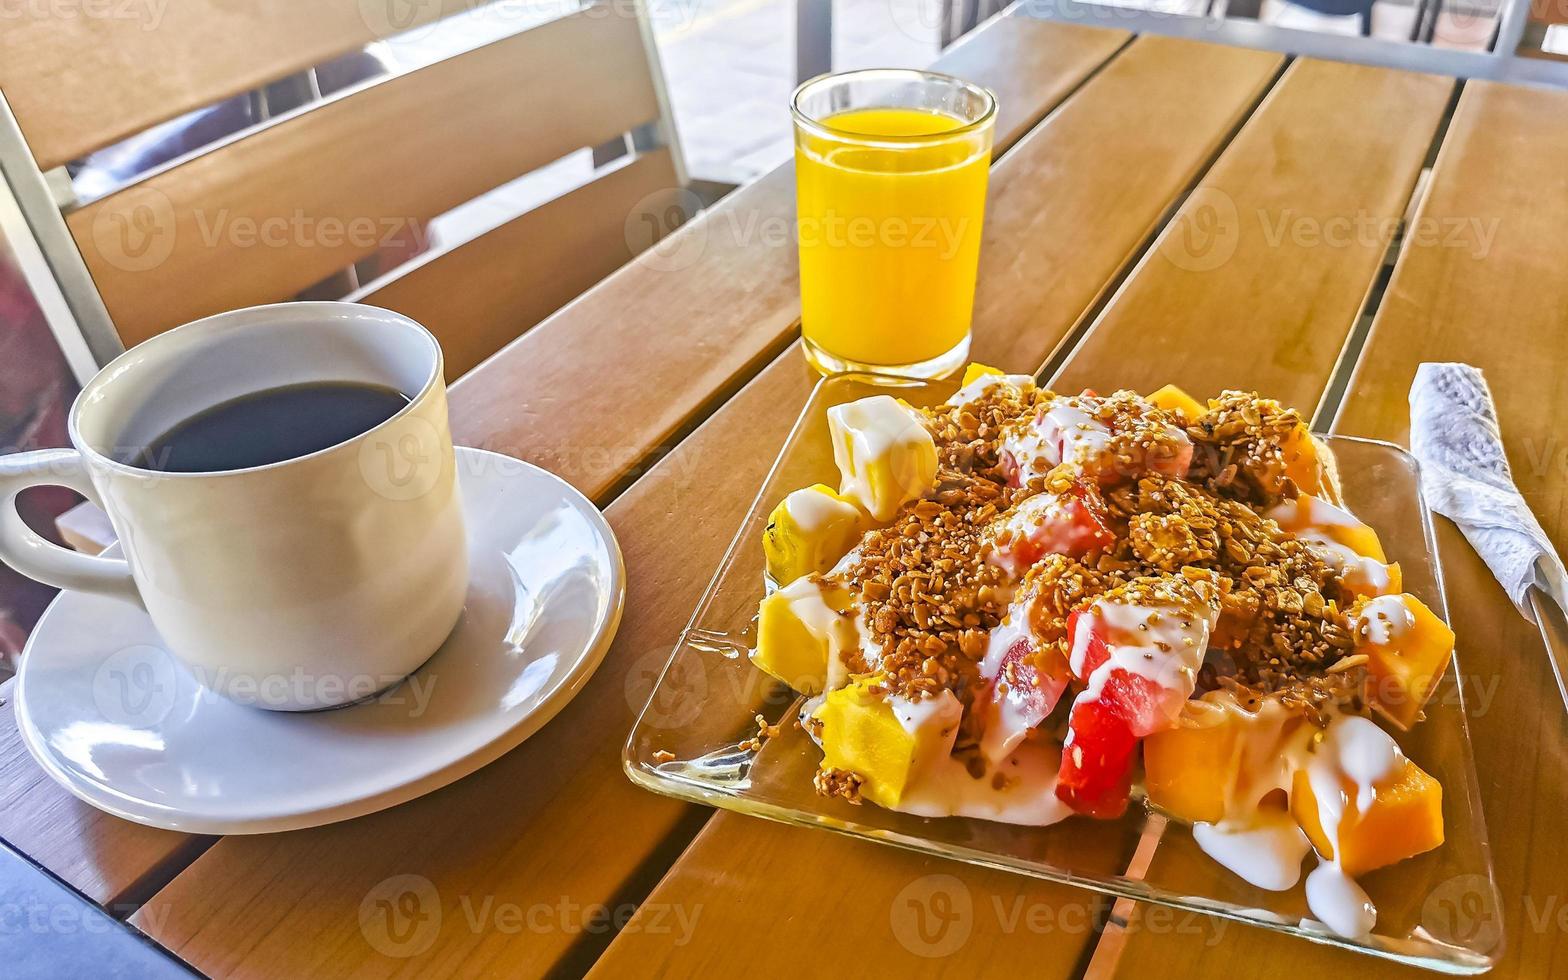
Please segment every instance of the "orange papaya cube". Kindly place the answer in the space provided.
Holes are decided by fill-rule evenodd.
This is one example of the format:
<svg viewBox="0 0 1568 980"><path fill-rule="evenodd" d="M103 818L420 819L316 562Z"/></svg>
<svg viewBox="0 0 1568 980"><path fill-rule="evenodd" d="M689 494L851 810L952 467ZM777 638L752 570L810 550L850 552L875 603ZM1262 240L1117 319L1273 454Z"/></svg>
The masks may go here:
<svg viewBox="0 0 1568 980"><path fill-rule="evenodd" d="M1291 532L1303 540L1325 542L1341 546L1358 555L1383 563L1388 561L1375 530L1347 511L1321 498L1303 492L1296 499L1284 501L1268 512L1267 516L1276 521L1282 529Z"/></svg>
<svg viewBox="0 0 1568 980"><path fill-rule="evenodd" d="M1340 543L1361 556L1371 558L1381 563L1388 560L1375 530L1349 513L1320 498L1314 498L1311 507L1313 521L1330 540Z"/></svg>
<svg viewBox="0 0 1568 980"><path fill-rule="evenodd" d="M1406 758L1398 774L1376 789L1375 798L1364 814L1356 809L1356 786L1347 778L1341 783L1347 799L1334 842L1329 840L1321 821L1321 812L1307 772L1299 769L1294 775L1290 809L1318 853L1331 861L1339 850L1339 864L1345 873L1353 877L1434 849L1444 842L1441 783Z"/></svg>
<svg viewBox="0 0 1568 980"><path fill-rule="evenodd" d="M1165 385L1148 396L1146 400L1157 407L1181 416L1187 422L1191 424L1207 412L1206 407L1176 385Z"/></svg>
<svg viewBox="0 0 1568 980"><path fill-rule="evenodd" d="M1146 736L1143 745L1146 793L1151 804L1182 820L1213 823L1223 819L1234 763L1239 727L1228 722L1222 711L1204 712L1193 718L1189 708L1181 726Z"/></svg>
<svg viewBox="0 0 1568 980"><path fill-rule="evenodd" d="M1192 822L1214 823L1224 819L1228 806L1237 800L1245 803L1262 793L1250 785L1256 779L1268 779L1269 763L1305 721L1300 711L1275 702L1261 704L1254 710L1240 706L1232 696L1216 692L1186 704L1178 727L1150 734L1143 741L1144 784L1149 803L1178 818Z"/></svg>
<svg viewBox="0 0 1568 980"><path fill-rule="evenodd" d="M1367 655L1366 700L1398 726L1408 730L1416 721L1446 669L1456 644L1454 631L1414 595L1400 594L1377 597L1357 606L1351 618L1358 653Z"/></svg>
<svg viewBox="0 0 1568 980"><path fill-rule="evenodd" d="M1385 595L1392 595L1402 592L1402 571L1398 562L1383 565L1368 561L1354 564L1345 569L1341 583L1353 596L1369 598Z"/></svg>

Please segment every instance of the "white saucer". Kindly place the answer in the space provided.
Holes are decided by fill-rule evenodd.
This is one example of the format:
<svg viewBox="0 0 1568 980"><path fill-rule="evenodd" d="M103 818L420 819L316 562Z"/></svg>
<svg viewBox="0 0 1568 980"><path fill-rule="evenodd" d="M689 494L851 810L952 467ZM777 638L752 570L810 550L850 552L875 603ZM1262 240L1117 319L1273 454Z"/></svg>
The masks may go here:
<svg viewBox="0 0 1568 980"><path fill-rule="evenodd" d="M143 611L117 600L66 591L51 604L30 638L14 688L18 725L28 749L46 771L75 795L100 809L141 824L193 833L230 834L285 831L348 819L411 800L473 772L528 738L564 707L593 674L615 634L624 601L624 568L612 531L594 506L567 483L537 467L486 451L458 448L457 462L470 550L471 585L459 625L438 652L410 678L371 701L335 710L301 714L242 707L204 689L163 649L159 635Z"/></svg>

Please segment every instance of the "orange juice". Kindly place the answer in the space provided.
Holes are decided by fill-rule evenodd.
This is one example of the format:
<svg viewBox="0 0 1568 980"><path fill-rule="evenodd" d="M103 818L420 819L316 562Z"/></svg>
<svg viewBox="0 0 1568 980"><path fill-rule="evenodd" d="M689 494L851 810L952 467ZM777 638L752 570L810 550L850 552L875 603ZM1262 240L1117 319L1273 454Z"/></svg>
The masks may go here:
<svg viewBox="0 0 1568 980"><path fill-rule="evenodd" d="M851 367L917 367L939 361L928 374L942 374L956 368L967 352L990 158L991 126L973 127L955 116L920 108L862 108L834 113L812 127L797 126L796 157L803 331L810 357L830 370Z"/></svg>

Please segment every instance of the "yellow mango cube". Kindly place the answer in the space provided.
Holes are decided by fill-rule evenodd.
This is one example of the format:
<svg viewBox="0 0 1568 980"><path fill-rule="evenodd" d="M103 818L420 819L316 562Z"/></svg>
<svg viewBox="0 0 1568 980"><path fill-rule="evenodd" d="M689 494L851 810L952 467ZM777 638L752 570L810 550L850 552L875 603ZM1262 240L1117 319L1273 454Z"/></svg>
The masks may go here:
<svg viewBox="0 0 1568 980"><path fill-rule="evenodd" d="M846 588L808 577L799 579L765 598L759 607L758 643L750 656L756 666L798 691L807 694L818 694L826 687L830 659L859 643L858 633L852 612L853 594Z"/></svg>
<svg viewBox="0 0 1568 980"><path fill-rule="evenodd" d="M1207 412L1206 407L1176 385L1165 385L1148 396L1146 400L1157 407L1174 413L1182 417L1189 424L1194 422Z"/></svg>
<svg viewBox="0 0 1568 980"><path fill-rule="evenodd" d="M962 704L946 689L933 698L914 703L873 694L870 689L880 678L870 676L828 693L813 715L821 724L820 738L824 753L822 768L848 770L862 777L861 796L887 808L896 807L919 775L951 754L962 714Z"/></svg>
<svg viewBox="0 0 1568 980"><path fill-rule="evenodd" d="M840 494L855 501L878 522L889 522L903 504L920 498L934 488L937 472L937 455L934 440L913 409L888 395L877 395L830 408L827 412L835 462L842 475Z"/></svg>
<svg viewBox="0 0 1568 980"><path fill-rule="evenodd" d="M768 577L776 584L784 585L808 574L827 572L854 547L866 529L866 519L856 504L825 485L818 484L789 493L771 513L762 539Z"/></svg>
<svg viewBox="0 0 1568 980"><path fill-rule="evenodd" d="M1451 659L1456 640L1452 629L1415 596L1402 594L1377 597L1356 607L1351 618L1357 652L1368 656L1366 692L1367 701L1404 730L1414 725Z"/></svg>
<svg viewBox="0 0 1568 980"><path fill-rule="evenodd" d="M1347 798L1334 841L1329 840L1322 823L1319 803L1312 788L1309 774L1303 770L1295 772L1291 801L1291 811L1319 854L1330 861L1338 854L1341 869L1352 877L1440 847L1444 839L1441 784L1407 758L1395 777L1376 787L1376 796L1364 814L1357 809L1355 785L1347 779L1341 784Z"/></svg>
<svg viewBox="0 0 1568 980"><path fill-rule="evenodd" d="M965 369L962 379L961 387L966 387L984 376L1004 376L1005 372L997 368L977 362L971 362Z"/></svg>

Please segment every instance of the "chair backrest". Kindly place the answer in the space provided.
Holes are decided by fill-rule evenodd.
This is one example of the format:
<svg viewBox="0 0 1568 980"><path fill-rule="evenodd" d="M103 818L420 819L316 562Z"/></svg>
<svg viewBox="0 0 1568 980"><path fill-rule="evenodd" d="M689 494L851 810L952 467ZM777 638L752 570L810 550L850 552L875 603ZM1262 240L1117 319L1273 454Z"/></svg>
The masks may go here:
<svg viewBox="0 0 1568 980"><path fill-rule="evenodd" d="M410 313L433 330L446 348L449 376L462 372L611 271L672 224L671 211L688 199L645 20L629 0L600 0L560 17L422 67L375 80L259 126L172 164L65 215L65 224L125 346L192 319L236 307L284 300L392 244L420 242L431 218L566 155L651 128L662 138L642 141L603 175L472 240L423 256L353 297ZM300 71L408 28L443 29L437 20L481 6L474 0L120 0L127 18L38 17L8 25L0 61L0 86L39 170L49 170L170 118ZM135 23L136 10L161 21Z"/></svg>

